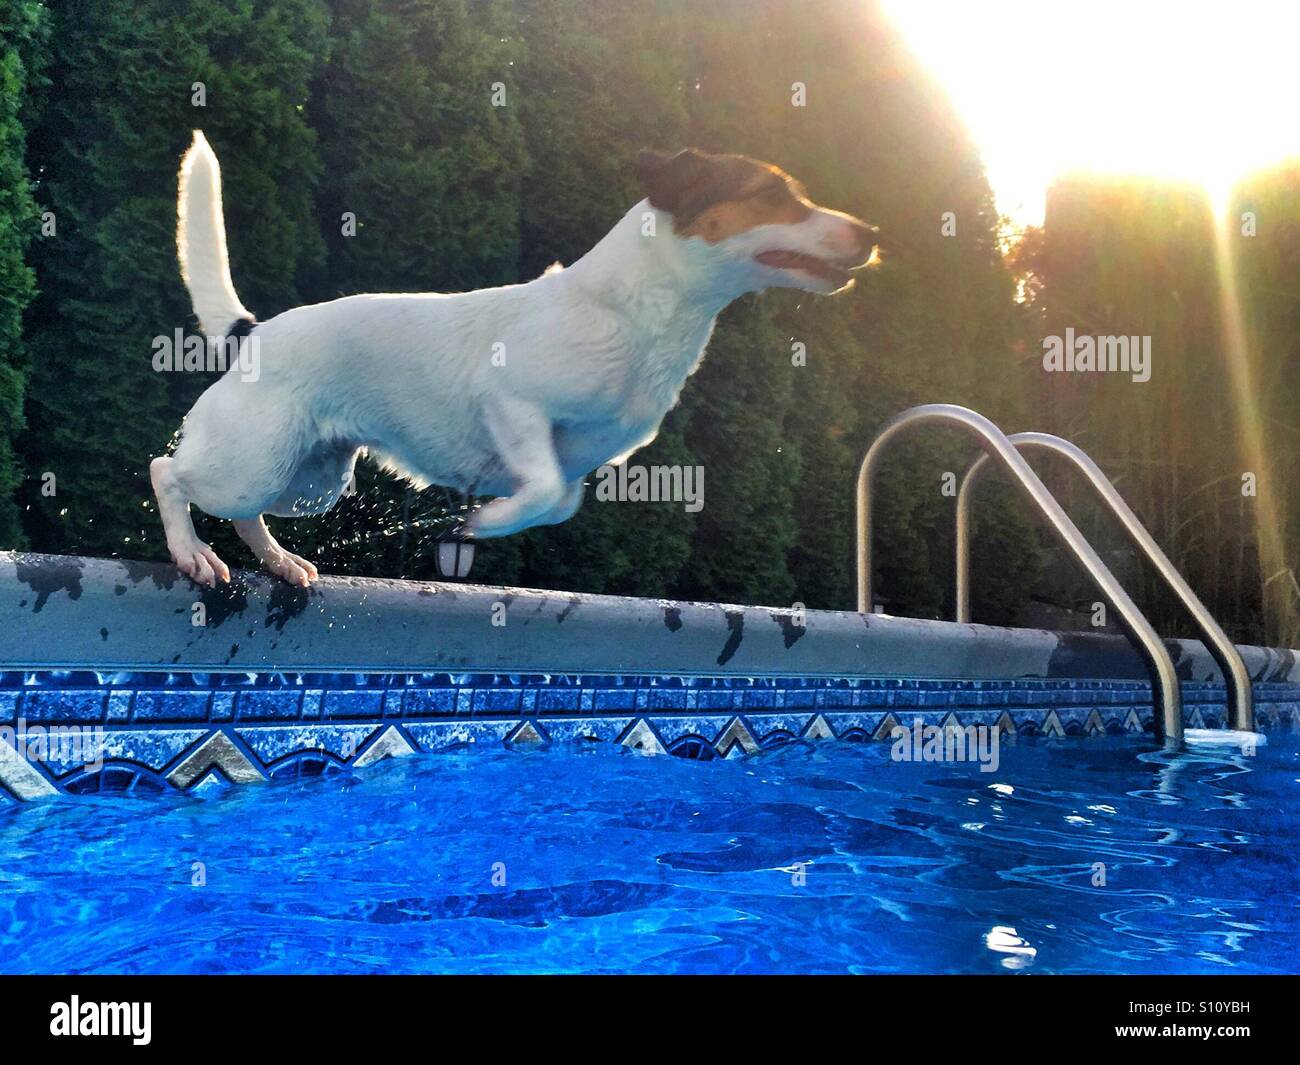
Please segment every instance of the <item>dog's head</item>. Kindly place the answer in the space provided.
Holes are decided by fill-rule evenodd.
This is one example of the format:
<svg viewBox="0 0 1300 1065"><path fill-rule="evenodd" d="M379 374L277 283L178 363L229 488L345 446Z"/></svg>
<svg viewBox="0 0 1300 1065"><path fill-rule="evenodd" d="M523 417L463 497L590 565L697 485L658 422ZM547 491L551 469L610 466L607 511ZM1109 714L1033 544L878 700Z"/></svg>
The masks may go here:
<svg viewBox="0 0 1300 1065"><path fill-rule="evenodd" d="M652 207L671 216L674 236L689 243L711 268L724 270L742 292L772 287L790 287L823 294L844 290L852 285L851 271L874 261L876 228L855 217L811 203L798 182L776 166L738 155L715 155L688 148L673 155L643 150L636 158L636 174Z"/></svg>

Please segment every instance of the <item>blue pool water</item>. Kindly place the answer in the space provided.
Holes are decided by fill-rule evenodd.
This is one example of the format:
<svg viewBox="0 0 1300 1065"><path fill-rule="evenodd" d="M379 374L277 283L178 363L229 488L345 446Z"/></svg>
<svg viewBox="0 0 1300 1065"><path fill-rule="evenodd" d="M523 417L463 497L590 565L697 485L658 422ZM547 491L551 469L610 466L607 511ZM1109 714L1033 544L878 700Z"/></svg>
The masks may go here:
<svg viewBox="0 0 1300 1065"><path fill-rule="evenodd" d="M71 799L0 809L0 972L1054 972L1294 972L1300 965L1300 745L1277 734L1257 756L1161 756L1135 740L1027 741L1002 746L1000 771L982 774L974 764L895 763L888 744L791 746L739 761L702 763L597 745L534 752L482 751L389 761L355 775L239 789L206 800L179 794ZM195 886L195 863L203 863L207 884Z"/></svg>

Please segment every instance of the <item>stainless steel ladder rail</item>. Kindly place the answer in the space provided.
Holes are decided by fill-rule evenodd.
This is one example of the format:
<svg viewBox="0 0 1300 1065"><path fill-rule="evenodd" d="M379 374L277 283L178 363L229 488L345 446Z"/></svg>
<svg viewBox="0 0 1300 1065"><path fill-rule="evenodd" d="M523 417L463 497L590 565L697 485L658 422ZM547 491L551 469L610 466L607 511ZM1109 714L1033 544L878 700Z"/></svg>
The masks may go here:
<svg viewBox="0 0 1300 1065"><path fill-rule="evenodd" d="M904 430L925 423L953 424L974 436L986 453L999 463L1024 490L1053 531L1093 580L1150 669L1157 732L1165 747L1175 749L1182 747L1183 733L1180 690L1173 662L1160 638L1108 568L1015 447L991 421L971 409L952 404L929 404L911 408L894 417L879 431L862 460L856 486L856 547L858 611L870 614L872 598L871 549L872 515L872 492L875 472L887 445Z"/></svg>
<svg viewBox="0 0 1300 1065"><path fill-rule="evenodd" d="M1019 450L1038 449L1064 457L1080 472L1099 498L1116 518L1138 548L1152 564L1192 617L1204 643L1223 673L1226 684L1231 728L1245 732L1254 732L1253 692L1250 677L1240 653L1103 472L1085 451L1069 441L1051 434L1025 432L1012 435L1007 440ZM960 485L956 507L956 621L970 622L970 548L974 489L982 473L989 468L987 455L981 455L969 467Z"/></svg>

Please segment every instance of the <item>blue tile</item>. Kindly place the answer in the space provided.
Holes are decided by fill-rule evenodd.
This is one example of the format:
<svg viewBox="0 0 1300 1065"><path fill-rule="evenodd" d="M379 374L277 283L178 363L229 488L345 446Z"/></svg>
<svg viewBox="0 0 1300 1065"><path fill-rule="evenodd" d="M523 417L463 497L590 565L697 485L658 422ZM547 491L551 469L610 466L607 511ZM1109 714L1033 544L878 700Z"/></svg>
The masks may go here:
<svg viewBox="0 0 1300 1065"><path fill-rule="evenodd" d="M875 714L858 711L849 712L834 712L825 714L827 722L837 736L843 736L847 731L854 730L865 734L869 736L873 735L885 718L884 712Z"/></svg>
<svg viewBox="0 0 1300 1065"><path fill-rule="evenodd" d="M687 708L687 691L679 689L651 689L648 693L648 709L653 711L682 710Z"/></svg>
<svg viewBox="0 0 1300 1065"><path fill-rule="evenodd" d="M474 690L474 713L499 714L518 713L520 705L520 693L517 689L499 688L482 688Z"/></svg>
<svg viewBox="0 0 1300 1065"><path fill-rule="evenodd" d="M239 721L296 720L300 716L302 696L302 690L286 689L256 689L239 692L236 701L236 714Z"/></svg>
<svg viewBox="0 0 1300 1065"><path fill-rule="evenodd" d="M270 765L300 752L313 751L324 751L343 761L363 745L376 729L370 724L334 725L319 723L311 724L243 726L238 727L238 736L264 765Z"/></svg>
<svg viewBox="0 0 1300 1065"><path fill-rule="evenodd" d="M822 710L829 710L852 709L854 695L853 691L837 688L824 688L816 692L816 708Z"/></svg>
<svg viewBox="0 0 1300 1065"><path fill-rule="evenodd" d="M456 719L451 721L431 723L415 722L403 726L409 735L414 739L420 750L431 751L458 746L486 744L490 747L498 747L503 743L507 735L517 727L517 722L506 719L495 720L487 719L477 721Z"/></svg>
<svg viewBox="0 0 1300 1065"><path fill-rule="evenodd" d="M537 694L535 710L540 713L559 712L575 712L580 709L581 691L575 688L548 688L541 689Z"/></svg>
<svg viewBox="0 0 1300 1065"><path fill-rule="evenodd" d="M385 694L384 690L372 689L373 690L329 691L325 693L322 708L322 719L377 719L383 716L383 709ZM241 720L248 720L247 715L241 711Z"/></svg>
<svg viewBox="0 0 1300 1065"><path fill-rule="evenodd" d="M226 722L233 721L234 713L235 692L231 690L218 690L213 692L210 707L210 721L215 722Z"/></svg>
<svg viewBox="0 0 1300 1065"><path fill-rule="evenodd" d="M18 709L19 715L29 721L37 722L52 721L83 722L99 722L103 720L106 710L107 694L106 690L68 690L28 689L20 700Z"/></svg>
<svg viewBox="0 0 1300 1065"><path fill-rule="evenodd" d="M206 691L153 691L143 690L137 692L133 703L132 720L136 722L154 721L159 722L183 722L206 721L211 694Z"/></svg>
<svg viewBox="0 0 1300 1065"><path fill-rule="evenodd" d="M131 703L135 693L129 689L115 689L108 693L105 723L124 723L129 721Z"/></svg>
<svg viewBox="0 0 1300 1065"><path fill-rule="evenodd" d="M635 692L628 689L599 689L593 692L594 700L594 711L598 713L605 712L623 712L635 710Z"/></svg>
<svg viewBox="0 0 1300 1065"><path fill-rule="evenodd" d="M784 706L788 709L814 709L817 705L817 690L809 688L800 689L791 688L784 691Z"/></svg>
<svg viewBox="0 0 1300 1065"><path fill-rule="evenodd" d="M407 690L404 695L403 713L406 718L450 714L455 712L457 703L457 690L453 688L417 688Z"/></svg>

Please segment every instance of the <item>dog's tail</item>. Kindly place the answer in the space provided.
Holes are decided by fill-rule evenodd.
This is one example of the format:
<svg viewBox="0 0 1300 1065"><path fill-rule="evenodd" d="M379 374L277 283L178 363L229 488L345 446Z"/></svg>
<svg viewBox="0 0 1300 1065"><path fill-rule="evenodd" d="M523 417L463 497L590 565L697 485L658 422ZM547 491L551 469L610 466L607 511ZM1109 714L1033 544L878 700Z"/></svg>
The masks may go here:
<svg viewBox="0 0 1300 1065"><path fill-rule="evenodd" d="M193 307L205 334L211 337L223 337L237 321L254 318L241 304L230 277L222 204L220 168L216 157L201 131L195 130L192 143L182 159L179 179L177 247L182 277L190 294Z"/></svg>

